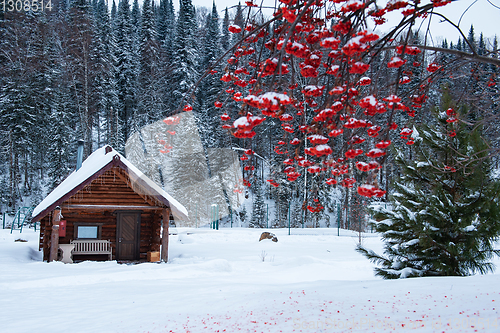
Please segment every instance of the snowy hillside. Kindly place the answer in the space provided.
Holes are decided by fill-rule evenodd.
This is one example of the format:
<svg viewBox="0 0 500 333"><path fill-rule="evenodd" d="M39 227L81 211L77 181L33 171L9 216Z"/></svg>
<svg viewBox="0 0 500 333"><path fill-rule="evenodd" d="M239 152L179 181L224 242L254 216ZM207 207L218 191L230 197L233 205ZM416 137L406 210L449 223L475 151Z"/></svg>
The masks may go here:
<svg viewBox="0 0 500 333"><path fill-rule="evenodd" d="M86 262L78 264L44 263L39 260L37 233L30 230L10 234L8 230L0 230L0 315L3 332L187 332L380 332L384 331L447 332L499 332L500 274L461 278L421 278L387 281L374 277L372 264L354 249L359 237L343 230L338 238L336 229L293 229L290 237L287 229L271 230L279 237L277 244L268 240L258 241L262 229L245 229L235 228L216 231L207 229L173 229L170 246L170 262L166 264L147 263L136 265L120 265L115 262ZM362 243L379 252L383 246L376 234L366 234ZM13 242L20 237L29 242Z"/></svg>

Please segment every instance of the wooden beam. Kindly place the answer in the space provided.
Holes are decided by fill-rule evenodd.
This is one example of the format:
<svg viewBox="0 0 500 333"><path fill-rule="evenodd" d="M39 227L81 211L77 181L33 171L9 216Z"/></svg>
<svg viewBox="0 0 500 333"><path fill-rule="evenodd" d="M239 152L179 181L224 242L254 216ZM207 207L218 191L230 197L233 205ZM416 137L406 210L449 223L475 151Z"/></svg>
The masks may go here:
<svg viewBox="0 0 500 333"><path fill-rule="evenodd" d="M90 209L99 210L154 210L163 209L163 207L155 206L150 206L130 205L63 205L63 209L74 210L87 209L92 210Z"/></svg>
<svg viewBox="0 0 500 333"><path fill-rule="evenodd" d="M53 212L52 226L51 235L51 240L49 262L56 260L57 260L58 255L59 241L59 228L60 216L61 216L59 207L56 207Z"/></svg>
<svg viewBox="0 0 500 333"><path fill-rule="evenodd" d="M168 250L169 232L170 208L166 208L162 210L163 226L162 236L161 257L161 261L164 262L168 262Z"/></svg>

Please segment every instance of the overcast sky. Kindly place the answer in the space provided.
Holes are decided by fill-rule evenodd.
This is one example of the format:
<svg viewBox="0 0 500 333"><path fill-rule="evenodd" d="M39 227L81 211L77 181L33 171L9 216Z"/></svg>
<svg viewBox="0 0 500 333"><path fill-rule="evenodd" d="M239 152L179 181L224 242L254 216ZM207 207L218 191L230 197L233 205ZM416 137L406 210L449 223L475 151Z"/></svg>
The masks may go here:
<svg viewBox="0 0 500 333"><path fill-rule="evenodd" d="M458 23L463 13L463 16L460 22L460 27L466 36L472 23L478 39L480 32L483 32L485 37L491 38L497 35L500 39L500 0L458 0L444 7L437 8L437 11L443 14L453 22ZM434 41L440 44L444 37L455 43L459 39L459 34L454 27L447 23L442 21L441 17L435 17L432 19L431 30ZM216 0L216 4L217 8L221 14L220 17L223 17L222 11L227 7L231 7L237 4L239 0ZM195 7L202 6L212 9L212 0L192 0ZM398 21L401 16L398 14L395 21L393 20L386 24L380 27L380 31L385 31L389 30L391 25ZM264 4L274 5L275 0L264 0ZM176 11L178 8L178 0L174 0ZM423 32L426 30L427 23L422 26ZM253 1L260 4L260 0ZM422 3L428 2L428 0L423 0ZM466 10L472 3L472 5L466 12ZM242 4L244 4L244 0L241 0Z"/></svg>

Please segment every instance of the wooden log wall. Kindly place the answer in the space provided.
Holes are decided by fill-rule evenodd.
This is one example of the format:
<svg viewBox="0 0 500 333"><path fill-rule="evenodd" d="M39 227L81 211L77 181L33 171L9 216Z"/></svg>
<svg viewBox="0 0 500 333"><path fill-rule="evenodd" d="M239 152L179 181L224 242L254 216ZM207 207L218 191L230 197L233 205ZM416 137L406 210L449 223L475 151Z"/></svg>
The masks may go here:
<svg viewBox="0 0 500 333"><path fill-rule="evenodd" d="M69 244L75 237L75 223L101 224L101 239L111 241L113 250L113 259L116 252L116 224L117 218L114 213L117 209L89 208L71 208L71 205L105 205L124 206L123 210L127 210L126 205L137 207L133 210L138 210L137 205L147 208L160 204L146 194L138 194L133 191L123 174L117 175L117 170L110 170L76 193L60 205L63 217L61 219L67 221L66 230L66 236L59 239L59 244ZM160 236L161 222L161 206L154 210L148 209L141 212L140 241L140 259L147 259L147 251L159 251L161 242ZM40 241L39 247L43 250L45 260L47 260L50 249L50 236L51 232L50 213L41 220Z"/></svg>

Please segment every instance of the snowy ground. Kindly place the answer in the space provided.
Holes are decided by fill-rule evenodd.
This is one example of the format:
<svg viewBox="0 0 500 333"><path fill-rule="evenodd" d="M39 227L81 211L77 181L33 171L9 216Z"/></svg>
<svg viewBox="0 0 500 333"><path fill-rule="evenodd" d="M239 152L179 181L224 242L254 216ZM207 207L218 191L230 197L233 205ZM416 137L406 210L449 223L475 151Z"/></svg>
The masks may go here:
<svg viewBox="0 0 500 333"><path fill-rule="evenodd" d="M46 263L39 261L37 233L32 230L16 231L0 230L0 332L300 332L378 332L382 331L439 332L500 332L499 304L500 300L500 275L493 274L463 278L418 278L386 282L373 276L373 266L354 250L358 236L341 230L341 237L337 237L337 229L292 229L292 235L288 237L288 229L272 230L279 238L278 244L267 240L258 243L261 230L233 228L216 231L203 229L177 229L178 235L171 235L170 260L168 264L147 263L136 265L121 265L114 262L86 262L78 264ZM378 252L383 245L375 234L367 234L362 242ZM13 242L20 237L29 242Z"/></svg>

